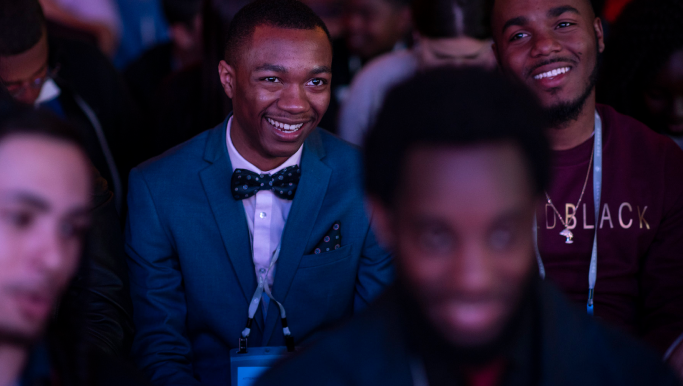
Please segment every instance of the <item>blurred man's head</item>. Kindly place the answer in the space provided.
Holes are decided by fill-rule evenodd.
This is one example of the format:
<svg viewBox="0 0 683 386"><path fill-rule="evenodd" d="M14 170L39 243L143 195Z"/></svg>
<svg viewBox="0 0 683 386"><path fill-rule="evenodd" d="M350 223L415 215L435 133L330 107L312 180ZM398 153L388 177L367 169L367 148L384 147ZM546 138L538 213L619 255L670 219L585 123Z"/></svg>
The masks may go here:
<svg viewBox="0 0 683 386"><path fill-rule="evenodd" d="M602 25L600 19L596 17L589 0L495 0L492 24L495 45L494 49L501 67L506 73L521 82L536 94L545 108L551 113L553 126L559 126L577 118L587 101L595 101L594 87L597 75L599 53L604 50Z"/></svg>
<svg viewBox="0 0 683 386"><path fill-rule="evenodd" d="M489 69L495 67L496 61L491 47L492 43L490 25L491 0L414 0L412 6L413 22L419 37L416 47L423 68L434 67L442 65L449 65L458 67L479 66Z"/></svg>
<svg viewBox="0 0 683 386"><path fill-rule="evenodd" d="M466 70L438 69L421 74L391 91L366 142L365 155L366 187L380 239L393 251L400 279L437 332L455 346L474 349L484 346L499 338L518 307L523 291L535 273L532 226L535 202L547 184L548 146L542 131L544 124L534 99L527 91L511 86L498 76L473 69Z"/></svg>
<svg viewBox="0 0 683 386"><path fill-rule="evenodd" d="M324 23L309 7L295 0L258 0L241 9L232 21L229 28L225 60L219 64L219 73L225 92L232 100L234 112L231 135L236 148L247 160L263 170L269 170L279 165L296 152L308 135L317 125L327 109L330 98L332 51L330 38Z"/></svg>
<svg viewBox="0 0 683 386"><path fill-rule="evenodd" d="M55 304L77 268L80 256L83 234L88 225L91 189L90 164L77 139L69 127L32 111L1 117L0 122L0 343L29 344L40 336Z"/></svg>
<svg viewBox="0 0 683 386"><path fill-rule="evenodd" d="M348 0L346 7L346 42L351 53L367 60L392 50L394 46L408 35L411 27L410 0Z"/></svg>
<svg viewBox="0 0 683 386"><path fill-rule="evenodd" d="M41 7L37 0L24 0L20 1L0 1L0 80L16 100L28 104L33 104L39 96L42 86L49 75L48 60L48 47L45 29L45 20Z"/></svg>

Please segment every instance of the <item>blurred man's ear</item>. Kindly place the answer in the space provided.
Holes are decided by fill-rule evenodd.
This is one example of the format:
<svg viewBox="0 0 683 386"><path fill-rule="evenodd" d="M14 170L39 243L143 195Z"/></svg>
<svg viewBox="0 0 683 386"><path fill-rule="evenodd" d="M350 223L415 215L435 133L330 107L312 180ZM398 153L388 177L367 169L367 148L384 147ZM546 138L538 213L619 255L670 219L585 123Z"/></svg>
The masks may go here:
<svg viewBox="0 0 683 386"><path fill-rule="evenodd" d="M380 244L388 250L393 252L395 249L395 230L392 225L393 223L393 214L386 205L376 198L372 197L367 197L366 201L366 205L371 216L371 224Z"/></svg>
<svg viewBox="0 0 683 386"><path fill-rule="evenodd" d="M224 91L229 98L232 99L234 95L236 74L235 68L227 63L225 60L221 60L218 67L219 77L221 82L223 86Z"/></svg>

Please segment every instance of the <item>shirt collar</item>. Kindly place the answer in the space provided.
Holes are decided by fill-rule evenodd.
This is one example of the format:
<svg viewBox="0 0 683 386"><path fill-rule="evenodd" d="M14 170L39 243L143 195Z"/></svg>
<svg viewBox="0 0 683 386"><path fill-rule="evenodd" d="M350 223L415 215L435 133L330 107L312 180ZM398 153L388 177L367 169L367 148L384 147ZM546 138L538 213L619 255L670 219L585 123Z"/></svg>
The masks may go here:
<svg viewBox="0 0 683 386"><path fill-rule="evenodd" d="M273 174L287 167L300 164L301 157L303 149L303 145L289 158L281 165L269 171L262 171L248 161L238 152L233 143L230 135L233 117L230 117L227 124L226 133L226 139L229 157L232 165L233 171L237 169L245 169L258 174Z"/></svg>
<svg viewBox="0 0 683 386"><path fill-rule="evenodd" d="M34 104L37 106L42 103L49 101L56 98L61 94L61 90L54 81L53 79L48 79L43 85L39 94L39 95Z"/></svg>

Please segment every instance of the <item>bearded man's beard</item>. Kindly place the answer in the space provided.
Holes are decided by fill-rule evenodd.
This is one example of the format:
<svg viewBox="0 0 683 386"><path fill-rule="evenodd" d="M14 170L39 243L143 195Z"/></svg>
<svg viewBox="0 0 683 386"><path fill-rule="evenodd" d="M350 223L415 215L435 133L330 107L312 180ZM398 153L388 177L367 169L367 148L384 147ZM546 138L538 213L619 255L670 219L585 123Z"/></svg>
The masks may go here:
<svg viewBox="0 0 683 386"><path fill-rule="evenodd" d="M595 87L597 80L602 54L598 52L596 58L596 62L592 72L590 75L584 91L578 98L572 101L564 102L545 108L550 127L561 129L567 127L570 122L577 120L588 98L589 98Z"/></svg>

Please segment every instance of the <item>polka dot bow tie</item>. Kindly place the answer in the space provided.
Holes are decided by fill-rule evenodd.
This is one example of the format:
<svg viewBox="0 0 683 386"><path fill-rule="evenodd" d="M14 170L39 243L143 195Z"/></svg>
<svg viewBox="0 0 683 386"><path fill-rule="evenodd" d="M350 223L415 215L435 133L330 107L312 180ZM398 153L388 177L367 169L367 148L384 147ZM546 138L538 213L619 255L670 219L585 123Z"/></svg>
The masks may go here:
<svg viewBox="0 0 683 386"><path fill-rule="evenodd" d="M232 175L231 184L231 189L234 199L238 200L242 200L250 197L262 190L272 190L277 197L284 199L293 200L296 192L301 175L301 171L299 165L294 165L283 169L280 171L271 175L265 174L258 174L245 169L236 169Z"/></svg>

